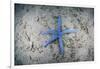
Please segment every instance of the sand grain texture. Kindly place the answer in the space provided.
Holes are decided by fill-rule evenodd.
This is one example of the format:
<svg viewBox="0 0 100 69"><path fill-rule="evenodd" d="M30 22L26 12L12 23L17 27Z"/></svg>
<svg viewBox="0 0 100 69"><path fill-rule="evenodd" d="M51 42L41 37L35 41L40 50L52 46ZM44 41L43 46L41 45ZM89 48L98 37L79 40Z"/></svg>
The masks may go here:
<svg viewBox="0 0 100 69"><path fill-rule="evenodd" d="M94 59L94 13L93 8L87 8L63 7L47 6L29 5L20 4L16 4L15 7L15 40L14 38L15 46L15 65L23 65L36 64L53 63L69 62L86 61L93 61ZM57 24L57 16L60 15L61 15L62 21L62 29L70 28L74 28L79 30L79 32L75 33L67 34L63 35L64 51L64 56L61 56L59 53L58 42L56 41L48 45L48 46L46 49L43 45L43 42L49 39L51 37L48 35L41 35L40 32L42 31L46 31L51 28L52 29L56 28Z"/></svg>

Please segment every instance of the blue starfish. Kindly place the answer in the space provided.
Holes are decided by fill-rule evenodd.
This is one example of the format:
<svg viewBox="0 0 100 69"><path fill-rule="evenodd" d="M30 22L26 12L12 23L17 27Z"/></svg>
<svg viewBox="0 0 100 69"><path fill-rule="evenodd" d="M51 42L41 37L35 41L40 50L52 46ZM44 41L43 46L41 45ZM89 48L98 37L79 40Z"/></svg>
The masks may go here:
<svg viewBox="0 0 100 69"><path fill-rule="evenodd" d="M66 33L71 33L79 31L78 30L70 28L71 29L68 29L62 30L62 25L61 16L58 16L57 23L57 30L50 29L46 32L42 32L40 33L44 35L44 34L48 35L46 34L51 34L51 39L45 42L44 46L47 47L48 45L56 40L58 40L59 46L59 50L60 54L64 55L62 54L64 54L64 50L63 45L62 35Z"/></svg>

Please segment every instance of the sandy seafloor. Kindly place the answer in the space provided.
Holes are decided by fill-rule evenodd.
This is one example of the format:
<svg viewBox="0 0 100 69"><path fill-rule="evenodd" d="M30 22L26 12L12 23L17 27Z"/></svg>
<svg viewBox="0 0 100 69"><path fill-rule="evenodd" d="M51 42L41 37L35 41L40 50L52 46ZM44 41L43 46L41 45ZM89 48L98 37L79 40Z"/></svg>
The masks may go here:
<svg viewBox="0 0 100 69"><path fill-rule="evenodd" d="M14 32L15 36L14 37L14 45L15 43L14 50L14 57L15 65L23 65L38 64L55 63L69 62L92 61L94 60L94 9L92 8L83 8L75 7L71 7L47 6L32 5L22 4L15 4L15 19L14 28L15 26ZM50 39L50 35L41 35L40 32L42 31L46 31L49 29L55 29L57 25L57 16L60 15L62 19L62 29L71 28L77 29L80 30L76 33L72 33L63 35L62 40L63 38L64 54L63 56L59 54L58 40L50 44L46 47L43 46L43 42L49 39Z"/></svg>

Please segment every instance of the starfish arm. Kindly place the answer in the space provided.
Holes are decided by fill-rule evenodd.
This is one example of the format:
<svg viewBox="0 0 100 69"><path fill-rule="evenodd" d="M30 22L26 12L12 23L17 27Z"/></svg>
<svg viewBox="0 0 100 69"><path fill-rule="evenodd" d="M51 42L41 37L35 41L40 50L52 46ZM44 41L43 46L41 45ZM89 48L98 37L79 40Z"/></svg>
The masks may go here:
<svg viewBox="0 0 100 69"><path fill-rule="evenodd" d="M62 31L62 34L68 33L72 33L80 31L76 29L66 29Z"/></svg>
<svg viewBox="0 0 100 69"><path fill-rule="evenodd" d="M62 17L58 16L58 21L57 25L58 27L57 31L60 32L61 32L61 27L62 23L61 18Z"/></svg>
<svg viewBox="0 0 100 69"><path fill-rule="evenodd" d="M62 54L63 56L64 52L63 43L62 37L62 33L60 31L59 34L59 39L58 37L59 41L59 50L60 54Z"/></svg>
<svg viewBox="0 0 100 69"><path fill-rule="evenodd" d="M45 42L44 46L46 47L51 43L57 39L57 37L56 37L52 38L52 39Z"/></svg>
<svg viewBox="0 0 100 69"><path fill-rule="evenodd" d="M63 56L64 52L63 43L62 38L59 38L59 48L60 54L62 54Z"/></svg>

